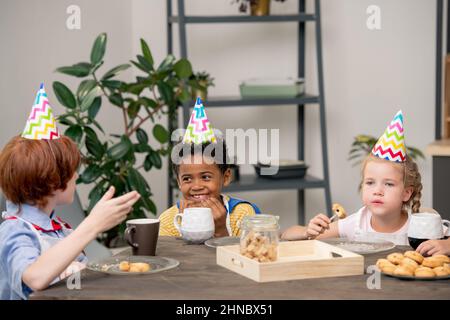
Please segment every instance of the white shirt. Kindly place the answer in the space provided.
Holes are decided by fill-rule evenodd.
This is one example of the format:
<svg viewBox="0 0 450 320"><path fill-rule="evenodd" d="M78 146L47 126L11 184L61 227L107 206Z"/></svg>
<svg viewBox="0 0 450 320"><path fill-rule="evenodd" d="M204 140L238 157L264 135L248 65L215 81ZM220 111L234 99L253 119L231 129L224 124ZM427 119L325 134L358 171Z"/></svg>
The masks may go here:
<svg viewBox="0 0 450 320"><path fill-rule="evenodd" d="M371 225L372 214L367 207L363 207L355 213L344 219L338 220L338 224L339 236L354 241L362 241L381 240L390 241L397 245L408 245L408 240L407 235L410 218L410 213L408 213L408 219L402 227L396 231L391 233L382 233L374 230Z"/></svg>

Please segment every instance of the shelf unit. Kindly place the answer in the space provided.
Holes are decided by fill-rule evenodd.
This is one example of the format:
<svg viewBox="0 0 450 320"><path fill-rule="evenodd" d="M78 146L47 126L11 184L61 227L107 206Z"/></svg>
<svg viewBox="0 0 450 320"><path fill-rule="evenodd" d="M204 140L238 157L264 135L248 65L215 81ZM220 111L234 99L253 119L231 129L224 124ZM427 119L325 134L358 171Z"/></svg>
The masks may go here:
<svg viewBox="0 0 450 320"><path fill-rule="evenodd" d="M299 10L297 14L260 16L185 16L185 0L177 0L178 15L173 15L172 0L167 0L168 53L173 54L173 31L174 25L178 26L180 46L180 54L182 58L188 58L186 24L235 23L298 23L298 77L304 78L305 72L305 23L310 22L315 23L318 82L318 95L306 94L292 98L258 98L224 97L209 97L205 104L206 108L219 107L257 107L275 105L282 107L296 105L298 111L297 115L298 133L298 159L304 159L304 142L305 132L304 109L305 105L318 105L320 112L320 126L323 169L323 178L318 178L308 175L302 179L293 178L283 179L260 178L255 175L241 175L240 179L231 183L224 191L229 192L275 190L296 189L298 194L298 220L299 224L305 224L304 190L311 188L324 188L327 213L331 217L331 200L328 165L324 91L321 38L320 5L320 0L315 0L315 13L305 13L305 0L299 0ZM183 110L183 121L185 128L189 121L192 106L194 106L194 100L180 106ZM173 188L169 182L169 207L173 204Z"/></svg>

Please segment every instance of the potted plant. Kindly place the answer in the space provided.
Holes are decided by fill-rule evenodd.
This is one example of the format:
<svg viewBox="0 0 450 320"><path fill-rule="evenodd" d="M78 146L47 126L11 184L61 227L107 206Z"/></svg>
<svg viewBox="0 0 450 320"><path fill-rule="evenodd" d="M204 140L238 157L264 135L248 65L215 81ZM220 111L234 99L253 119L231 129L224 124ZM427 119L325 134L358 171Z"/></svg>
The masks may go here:
<svg viewBox="0 0 450 320"><path fill-rule="evenodd" d="M213 86L214 86L214 78L211 77L210 74L205 71L194 73L190 76L189 81L189 83L192 89L192 99L194 100L198 97L200 97L203 101L206 100L208 92L208 87Z"/></svg>
<svg viewBox="0 0 450 320"><path fill-rule="evenodd" d="M250 5L250 14L253 16L265 16L270 14L270 0L234 0L236 1L234 2L239 4L239 11L242 12L246 12L249 5ZM286 0L276 0L275 1L283 2Z"/></svg>
<svg viewBox="0 0 450 320"><path fill-rule="evenodd" d="M162 158L170 153L170 136L168 130L156 121L163 115L168 115L171 123L176 122L176 113L178 105L190 100L192 90L188 81L192 74L191 63L185 59L176 60L174 56L169 55L157 66L154 61L149 47L145 41L141 39L141 54L137 54L136 61L119 65L100 75L100 68L103 64L107 40L107 35L103 32L96 39L92 48L89 62L82 62L69 66L60 67L55 71L82 79L75 92L58 80L53 83L54 92L58 100L65 108L65 113L58 117L59 123L68 126L64 134L70 137L78 144L82 157L82 163L77 183L94 184L88 195L89 203L86 213L90 211L111 184L116 188L116 196L135 189L141 194L141 198L134 206L129 218L139 218L146 217L147 213L156 214L157 209L152 199L151 187L142 175L142 170L162 169ZM114 132L106 132L96 118L104 100L109 101L114 107L106 106L123 119L123 127ZM108 231L100 236L100 240L109 248L122 238L126 224L123 223L117 227ZM134 81L126 82L117 78L118 73L133 66L142 72ZM153 123L151 132L158 145L151 145L147 132L141 126L148 122Z"/></svg>
<svg viewBox="0 0 450 320"><path fill-rule="evenodd" d="M354 161L353 166L360 164L363 160L371 151L373 147L376 143L379 140L373 136L361 134L356 136L352 144L351 148L349 152L349 156L348 160ZM420 158L424 159L425 157L423 153L418 149L414 147L406 146L407 153L412 159L417 160Z"/></svg>

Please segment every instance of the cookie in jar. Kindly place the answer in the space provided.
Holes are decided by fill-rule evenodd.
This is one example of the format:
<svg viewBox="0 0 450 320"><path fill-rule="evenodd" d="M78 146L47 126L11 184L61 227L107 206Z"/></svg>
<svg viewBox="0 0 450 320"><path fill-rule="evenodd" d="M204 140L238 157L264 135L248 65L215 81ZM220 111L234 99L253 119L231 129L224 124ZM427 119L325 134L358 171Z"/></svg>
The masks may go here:
<svg viewBox="0 0 450 320"><path fill-rule="evenodd" d="M244 256L262 263L276 261L278 254L279 231L278 216L260 214L253 216L246 216L242 221L241 226L240 249L240 253Z"/></svg>

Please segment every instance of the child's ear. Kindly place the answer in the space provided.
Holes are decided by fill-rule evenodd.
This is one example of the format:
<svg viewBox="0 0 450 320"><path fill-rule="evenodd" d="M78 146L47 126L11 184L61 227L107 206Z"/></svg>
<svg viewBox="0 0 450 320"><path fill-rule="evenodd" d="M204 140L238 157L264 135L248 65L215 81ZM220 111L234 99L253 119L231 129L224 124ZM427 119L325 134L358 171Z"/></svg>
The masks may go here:
<svg viewBox="0 0 450 320"><path fill-rule="evenodd" d="M405 189L403 193L403 202L405 202L409 201L411 196L413 192L413 187L409 187L405 188Z"/></svg>
<svg viewBox="0 0 450 320"><path fill-rule="evenodd" d="M231 182L232 176L231 169L229 168L227 169L226 170L223 175L224 180L223 181L223 185L224 187L228 186Z"/></svg>

